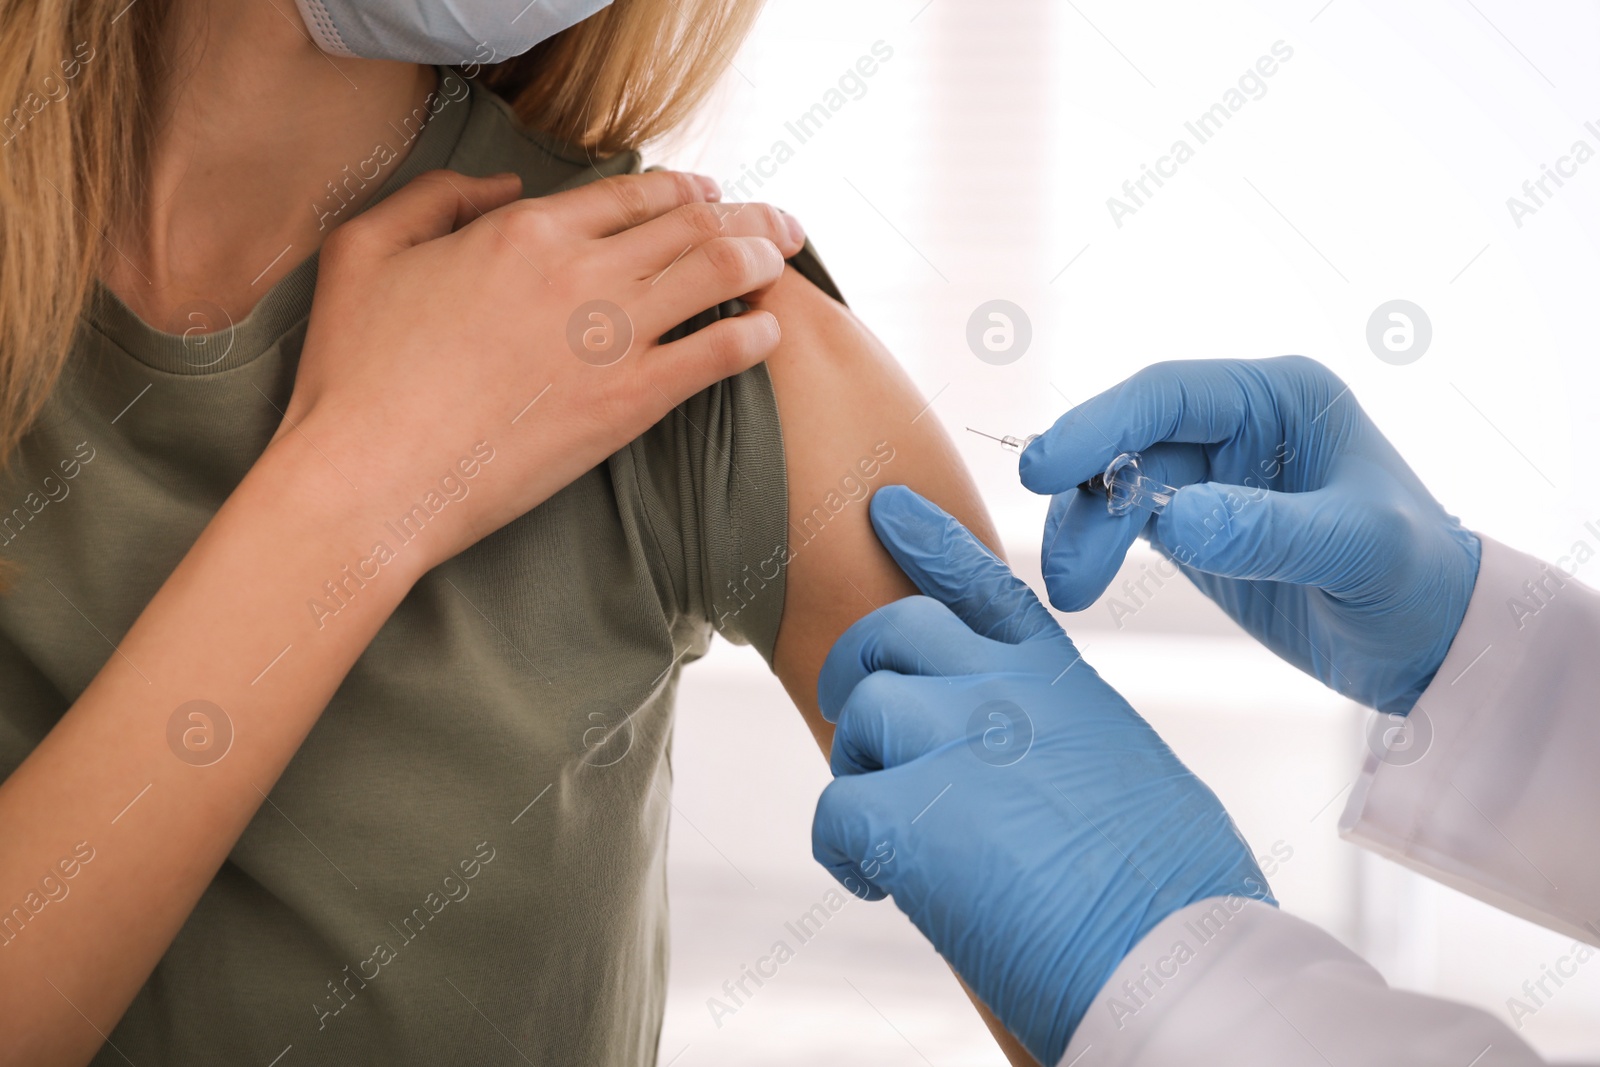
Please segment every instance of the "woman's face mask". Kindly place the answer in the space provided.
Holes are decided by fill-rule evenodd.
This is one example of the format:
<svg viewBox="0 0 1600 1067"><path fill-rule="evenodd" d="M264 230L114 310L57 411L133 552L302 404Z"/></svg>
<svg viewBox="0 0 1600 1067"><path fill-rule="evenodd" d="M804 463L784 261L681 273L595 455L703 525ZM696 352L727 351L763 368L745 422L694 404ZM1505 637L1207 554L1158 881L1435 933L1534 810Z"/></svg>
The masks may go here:
<svg viewBox="0 0 1600 1067"><path fill-rule="evenodd" d="M332 55L424 63L460 64L496 62L522 53L607 6L610 0L371 0L295 0L313 39L322 50Z"/></svg>

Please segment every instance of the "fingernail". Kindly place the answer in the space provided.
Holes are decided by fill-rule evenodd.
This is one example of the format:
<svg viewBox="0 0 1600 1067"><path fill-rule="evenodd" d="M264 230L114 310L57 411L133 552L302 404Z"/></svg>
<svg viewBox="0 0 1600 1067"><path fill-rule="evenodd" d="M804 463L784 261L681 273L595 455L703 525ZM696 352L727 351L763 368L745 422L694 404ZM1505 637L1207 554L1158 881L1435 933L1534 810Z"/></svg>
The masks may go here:
<svg viewBox="0 0 1600 1067"><path fill-rule="evenodd" d="M803 244L805 240L805 233L803 228L798 219L791 215L785 214L784 217L789 235L793 241L799 244Z"/></svg>
<svg viewBox="0 0 1600 1067"><path fill-rule="evenodd" d="M718 183L707 175L694 175L709 201L720 201L722 197L722 192Z"/></svg>

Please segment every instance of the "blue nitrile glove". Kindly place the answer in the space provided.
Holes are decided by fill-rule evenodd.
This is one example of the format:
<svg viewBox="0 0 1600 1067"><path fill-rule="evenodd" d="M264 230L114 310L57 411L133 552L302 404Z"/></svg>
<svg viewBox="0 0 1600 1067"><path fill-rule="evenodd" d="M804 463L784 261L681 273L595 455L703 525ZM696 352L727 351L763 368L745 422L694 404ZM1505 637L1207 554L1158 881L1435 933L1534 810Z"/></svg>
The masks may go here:
<svg viewBox="0 0 1600 1067"><path fill-rule="evenodd" d="M1221 804L1121 697L1095 673L1033 593L953 518L904 487L886 486L874 496L870 512L880 540L925 595L893 602L856 623L831 649L818 682L823 716L838 724L832 751L833 781L820 798L813 828L813 855L849 889L870 900L889 894L967 983L1042 1064L1055 1065L1096 994L1130 949L1161 920L1192 902L1226 895L1274 902L1259 867Z"/></svg>
<svg viewBox="0 0 1600 1067"><path fill-rule="evenodd" d="M1106 589L1133 540L1142 533L1246 630L1283 658L1346 696L1384 712L1407 714L1432 680L1458 631L1476 582L1480 541L1437 503L1336 375L1310 358L1289 356L1271 359L1176 361L1154 365L1066 413L1021 454L1020 479L1033 492L1054 494L1046 523L1042 569L1051 603L1062 610L1082 610ZM1121 452L1141 452L1147 475L1181 489L1164 512L1110 516L1102 496L1075 489Z"/></svg>

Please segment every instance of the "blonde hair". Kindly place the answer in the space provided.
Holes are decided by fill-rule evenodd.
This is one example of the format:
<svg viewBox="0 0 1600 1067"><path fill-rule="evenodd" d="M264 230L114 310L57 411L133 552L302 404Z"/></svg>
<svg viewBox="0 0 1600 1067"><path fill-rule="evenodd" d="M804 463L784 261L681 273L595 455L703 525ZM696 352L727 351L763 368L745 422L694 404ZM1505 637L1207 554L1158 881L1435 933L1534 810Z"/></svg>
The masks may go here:
<svg viewBox="0 0 1600 1067"><path fill-rule="evenodd" d="M617 0L611 6L520 56L488 69L483 81L507 100L525 124L601 156L636 148L680 126L707 97L758 16L763 0Z"/></svg>
<svg viewBox="0 0 1600 1067"><path fill-rule="evenodd" d="M105 235L139 206L163 72L162 22L171 12L171 0L0 0L0 220L0 466L4 466L48 399L69 354L80 313L110 250ZM642 146L682 123L706 97L758 15L762 0L617 0L611 6L516 58L482 69L482 83L504 97L527 125L601 156Z"/></svg>
<svg viewBox="0 0 1600 1067"><path fill-rule="evenodd" d="M6 460L47 400L69 352L79 313L98 270L106 233L118 207L134 203L153 128L152 94L145 90L154 80L159 24L168 9L167 0L144 0L128 10L126 0L0 0L0 101L5 101L0 120L0 460Z"/></svg>

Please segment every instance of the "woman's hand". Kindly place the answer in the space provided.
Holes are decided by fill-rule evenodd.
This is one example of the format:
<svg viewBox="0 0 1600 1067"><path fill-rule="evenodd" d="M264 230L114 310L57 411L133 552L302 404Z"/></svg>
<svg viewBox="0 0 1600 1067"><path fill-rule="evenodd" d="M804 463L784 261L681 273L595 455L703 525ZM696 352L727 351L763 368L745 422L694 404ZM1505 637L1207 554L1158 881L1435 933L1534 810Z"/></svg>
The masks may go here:
<svg viewBox="0 0 1600 1067"><path fill-rule="evenodd" d="M421 532L409 570L416 576L531 509L634 438L693 393L762 361L779 341L778 322L768 311L750 311L663 346L655 339L709 307L772 285L804 240L799 224L767 205L716 205L714 184L683 173L661 172L615 178L540 199L521 199L516 175L477 179L439 170L423 176L336 231L327 243L295 387L279 435L303 434L350 485L352 512L374 529L414 514Z"/></svg>
<svg viewBox="0 0 1600 1067"><path fill-rule="evenodd" d="M336 232L326 247L306 345L283 427L67 712L0 789L0 900L18 901L75 841L95 847L94 866L75 882L70 908L42 911L0 953L0 1064L85 1064L132 1001L342 681L409 589L410 580L373 582L328 626L306 610L307 598L378 539L397 548L391 570L411 579L532 507L627 442L696 390L760 361L777 341L777 322L765 311L721 322L669 346L652 340L707 307L773 283L803 238L769 207L723 210L690 176L662 173L616 179L536 201L519 201L515 176L477 180L439 171L422 177ZM225 758L199 768L175 756L167 737L174 710L199 697L224 710L236 737ZM603 332L575 354L566 341L573 312L590 300L610 300L632 324L633 343L615 364L594 365L624 350ZM110 832L106 822L133 798L139 805ZM413 529L402 543L384 524Z"/></svg>

